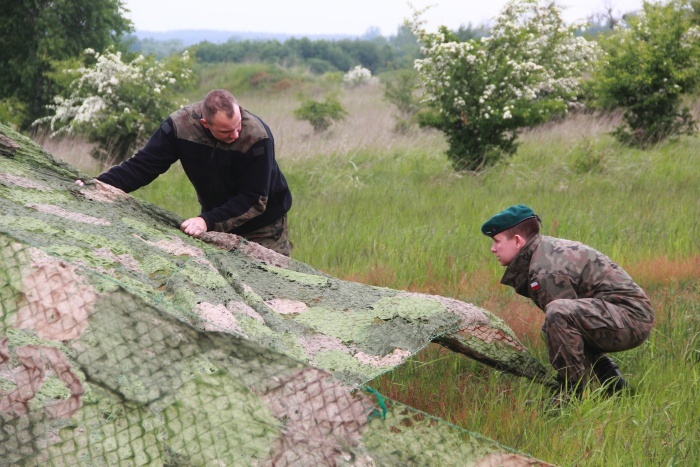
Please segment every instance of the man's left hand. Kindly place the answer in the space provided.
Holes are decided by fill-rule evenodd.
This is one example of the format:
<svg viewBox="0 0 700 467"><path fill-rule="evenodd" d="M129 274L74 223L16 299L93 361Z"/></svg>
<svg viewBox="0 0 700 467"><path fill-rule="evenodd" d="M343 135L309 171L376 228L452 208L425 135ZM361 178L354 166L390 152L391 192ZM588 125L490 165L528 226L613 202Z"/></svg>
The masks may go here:
<svg viewBox="0 0 700 467"><path fill-rule="evenodd" d="M180 229L185 233L196 238L200 236L203 233L207 231L207 227L206 223L203 218L199 217L194 217L186 220L181 224Z"/></svg>

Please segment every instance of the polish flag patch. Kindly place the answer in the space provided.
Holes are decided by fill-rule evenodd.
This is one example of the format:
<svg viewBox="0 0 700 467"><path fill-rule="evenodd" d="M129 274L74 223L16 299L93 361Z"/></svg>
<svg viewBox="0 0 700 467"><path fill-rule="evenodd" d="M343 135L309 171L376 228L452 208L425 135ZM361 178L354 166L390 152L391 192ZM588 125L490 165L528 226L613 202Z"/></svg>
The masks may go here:
<svg viewBox="0 0 700 467"><path fill-rule="evenodd" d="M532 291L536 291L540 289L540 284L536 281L535 281L530 284L530 286Z"/></svg>

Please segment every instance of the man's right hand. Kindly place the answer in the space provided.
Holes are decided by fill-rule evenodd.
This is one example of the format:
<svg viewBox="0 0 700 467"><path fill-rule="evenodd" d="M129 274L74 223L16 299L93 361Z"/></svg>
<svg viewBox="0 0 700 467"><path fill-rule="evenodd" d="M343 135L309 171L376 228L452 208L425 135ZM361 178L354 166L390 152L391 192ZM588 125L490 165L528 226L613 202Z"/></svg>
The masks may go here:
<svg viewBox="0 0 700 467"><path fill-rule="evenodd" d="M79 179L74 181L75 184L81 187L84 186L84 182L81 180Z"/></svg>
<svg viewBox="0 0 700 467"><path fill-rule="evenodd" d="M194 217L184 221L179 228L185 233L193 237L199 237L203 233L207 231L207 227L206 223L203 218L199 217Z"/></svg>

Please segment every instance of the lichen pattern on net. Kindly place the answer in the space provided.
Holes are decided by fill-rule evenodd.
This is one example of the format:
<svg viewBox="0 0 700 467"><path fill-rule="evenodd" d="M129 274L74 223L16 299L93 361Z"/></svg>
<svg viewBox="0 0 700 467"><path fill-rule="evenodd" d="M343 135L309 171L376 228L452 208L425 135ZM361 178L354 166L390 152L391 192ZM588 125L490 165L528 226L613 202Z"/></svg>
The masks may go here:
<svg viewBox="0 0 700 467"><path fill-rule="evenodd" d="M445 297L423 295L338 280L311 267L228 234L208 233L201 242L178 231L179 220L172 214L98 182L77 188L73 180L87 177L46 153L27 139L0 124L0 305L0 457L11 463L164 465L177 463L235 465L442 464L498 463L509 459L521 465L539 464L535 459L363 389L366 382L400 364L434 339L446 339L471 357L513 373L544 380L546 373L503 323L483 309Z"/></svg>

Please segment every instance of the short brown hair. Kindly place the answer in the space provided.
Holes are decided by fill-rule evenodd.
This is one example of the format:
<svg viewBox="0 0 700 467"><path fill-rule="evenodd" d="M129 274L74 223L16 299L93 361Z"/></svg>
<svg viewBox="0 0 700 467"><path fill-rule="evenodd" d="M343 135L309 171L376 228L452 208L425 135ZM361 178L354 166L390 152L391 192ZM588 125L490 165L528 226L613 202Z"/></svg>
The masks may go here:
<svg viewBox="0 0 700 467"><path fill-rule="evenodd" d="M526 241L536 235L540 233L540 221L538 217L532 217L504 231L505 237L510 240L517 234L524 238Z"/></svg>
<svg viewBox="0 0 700 467"><path fill-rule="evenodd" d="M210 122L219 111L224 112L228 118L232 118L234 114L234 108L237 103L236 98L228 91L221 89L217 89L209 92L205 97L202 104L202 116L206 122Z"/></svg>

